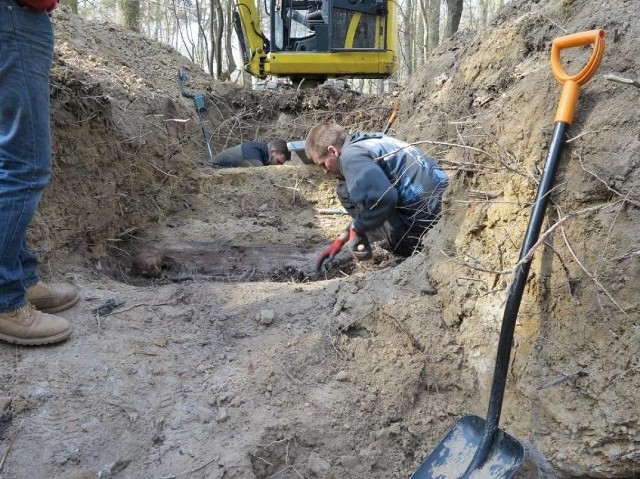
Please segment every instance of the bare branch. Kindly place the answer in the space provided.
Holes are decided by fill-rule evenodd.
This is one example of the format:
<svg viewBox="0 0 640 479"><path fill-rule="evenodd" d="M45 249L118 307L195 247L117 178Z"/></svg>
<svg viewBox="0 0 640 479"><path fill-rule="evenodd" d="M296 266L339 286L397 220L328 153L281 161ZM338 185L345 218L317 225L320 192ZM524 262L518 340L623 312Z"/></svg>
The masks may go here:
<svg viewBox="0 0 640 479"><path fill-rule="evenodd" d="M607 80L625 84L627 84L640 88L640 82L636 80L630 79L625 78L614 74L604 74L603 77Z"/></svg>
<svg viewBox="0 0 640 479"><path fill-rule="evenodd" d="M540 244L544 243L549 236L559 227L563 225L564 223L581 215L612 207L622 202L624 200L619 200L612 203L599 204L594 206L570 213L564 216L542 234L538 240L521 260L516 265L514 269L523 263L530 261L535 251L539 246Z"/></svg>
<svg viewBox="0 0 640 479"><path fill-rule="evenodd" d="M573 153L577 156L582 169L587 173L592 176L605 186L607 190L619 197L621 197L627 202L636 206L640 207L640 202L629 199L629 197L631 190L626 194L624 194L612 187L603 179L594 172L590 171L585 165L583 161L582 157L578 152L574 150Z"/></svg>

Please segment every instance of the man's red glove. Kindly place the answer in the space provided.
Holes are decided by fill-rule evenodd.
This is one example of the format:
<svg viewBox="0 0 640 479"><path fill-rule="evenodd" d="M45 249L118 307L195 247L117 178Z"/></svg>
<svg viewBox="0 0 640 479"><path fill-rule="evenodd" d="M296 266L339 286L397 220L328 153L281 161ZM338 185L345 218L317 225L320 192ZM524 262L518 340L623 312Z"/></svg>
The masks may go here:
<svg viewBox="0 0 640 479"><path fill-rule="evenodd" d="M349 238L349 226L343 233L333 241L333 243L327 247L321 252L316 261L316 272L320 272L325 261L332 261L334 258L340 251Z"/></svg>
<svg viewBox="0 0 640 479"><path fill-rule="evenodd" d="M372 249L366 234L358 234L354 228L350 228L349 233L349 249L355 261L361 261L369 259L373 256Z"/></svg>

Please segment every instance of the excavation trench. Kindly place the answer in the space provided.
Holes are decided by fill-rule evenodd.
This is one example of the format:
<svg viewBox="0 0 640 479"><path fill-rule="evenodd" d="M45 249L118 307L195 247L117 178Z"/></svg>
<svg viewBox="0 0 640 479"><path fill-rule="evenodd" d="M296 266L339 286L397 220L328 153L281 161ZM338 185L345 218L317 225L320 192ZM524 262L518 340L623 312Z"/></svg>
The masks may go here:
<svg viewBox="0 0 640 479"><path fill-rule="evenodd" d="M341 209L335 197L335 179L307 165L287 165L273 168L237 168L214 171L199 178L193 195L182 197L186 207L181 213L172 213L161 223L137 230L113 250L112 278L139 286L190 281L204 282L208 281L237 283L262 281L283 282L308 282L349 276L355 273L385 267L393 260L386 251L374 247L374 260L356 266L345 248L317 274L316 260L320 252L347 226L351 218L342 214L325 214L326 209L334 211ZM251 196L244 191L255 191Z"/></svg>

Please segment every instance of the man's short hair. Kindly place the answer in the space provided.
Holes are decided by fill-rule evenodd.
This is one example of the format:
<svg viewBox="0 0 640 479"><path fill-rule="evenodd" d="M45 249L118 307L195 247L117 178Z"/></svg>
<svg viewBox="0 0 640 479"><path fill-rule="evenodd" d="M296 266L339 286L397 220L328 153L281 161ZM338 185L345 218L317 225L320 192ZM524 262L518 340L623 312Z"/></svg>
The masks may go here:
<svg viewBox="0 0 640 479"><path fill-rule="evenodd" d="M323 122L316 125L311 129L307 136L305 143L305 152L307 157L311 159L322 157L326 154L328 146L342 147L347 137L347 132L342 126L334 123Z"/></svg>
<svg viewBox="0 0 640 479"><path fill-rule="evenodd" d="M291 153L288 149L286 140L281 139L276 139L269 142L269 149L273 148L274 149L279 153L284 153L287 161L291 160Z"/></svg>

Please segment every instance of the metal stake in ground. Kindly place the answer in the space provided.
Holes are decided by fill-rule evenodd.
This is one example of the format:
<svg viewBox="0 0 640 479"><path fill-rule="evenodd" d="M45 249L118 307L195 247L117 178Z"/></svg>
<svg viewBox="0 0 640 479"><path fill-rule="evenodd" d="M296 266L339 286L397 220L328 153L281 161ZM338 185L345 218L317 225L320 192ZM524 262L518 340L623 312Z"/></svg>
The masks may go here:
<svg viewBox="0 0 640 479"><path fill-rule="evenodd" d="M467 479L473 477L508 479L516 472L524 457L524 449L520 442L498 428L510 358L516 320L531 263L532 249L536 243L540 232L560 153L565 140L565 129L572 122L581 86L587 83L599 67L604 51L605 30L594 30L558 38L552 43L551 60L553 74L563 87L555 117L556 124L527 230L505 309L500 334L486 421L478 416L465 416L458 421L410 479ZM561 49L585 46L593 43L593 52L586 66L577 74L570 76L563 69L560 56Z"/></svg>
<svg viewBox="0 0 640 479"><path fill-rule="evenodd" d="M178 83L181 94L184 97L193 99L199 119L199 123L202 131L210 162L213 162L214 153L209 140L210 136L206 128L205 122L203 117L203 113L206 109L206 100L203 93L189 93L185 91L184 84L189 78L188 74L178 69Z"/></svg>

